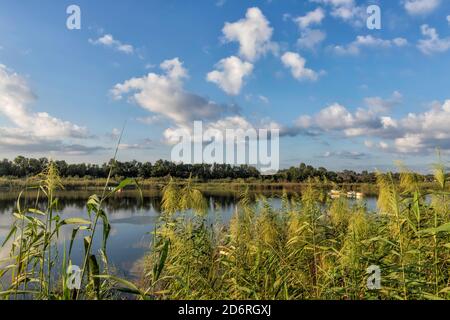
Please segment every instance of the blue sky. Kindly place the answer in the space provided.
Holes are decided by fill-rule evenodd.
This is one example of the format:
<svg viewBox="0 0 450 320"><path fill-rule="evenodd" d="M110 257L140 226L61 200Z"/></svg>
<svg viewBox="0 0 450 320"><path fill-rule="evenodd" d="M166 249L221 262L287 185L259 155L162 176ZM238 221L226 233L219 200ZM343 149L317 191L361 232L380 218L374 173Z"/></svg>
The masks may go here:
<svg viewBox="0 0 450 320"><path fill-rule="evenodd" d="M19 154L30 156L49 156L70 161L104 162L111 156L119 130L127 119L125 135L119 156L122 160L146 160L169 159L172 146L168 142L172 131L192 125L192 120L203 120L210 127L278 127L282 135L280 154L281 166L285 167L303 162L332 169L383 169L391 167L396 159L402 159L415 169L426 170L435 158L435 149L439 147L446 156L450 149L450 2L442 0L400 0L390 1L322 0L244 1L230 0L138 1L65 1L1 0L0 8L0 158L12 158ZM374 4L381 8L381 30L370 30L366 27L367 7ZM81 30L68 30L66 8L73 3L81 8Z"/></svg>

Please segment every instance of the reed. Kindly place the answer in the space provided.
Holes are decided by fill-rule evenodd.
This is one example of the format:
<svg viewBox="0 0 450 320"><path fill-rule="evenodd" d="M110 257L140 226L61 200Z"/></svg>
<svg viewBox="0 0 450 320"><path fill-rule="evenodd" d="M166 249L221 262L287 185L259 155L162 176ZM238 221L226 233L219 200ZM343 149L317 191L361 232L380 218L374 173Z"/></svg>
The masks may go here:
<svg viewBox="0 0 450 320"><path fill-rule="evenodd" d="M379 203L379 212L369 212L363 204L350 205L346 199L329 200L323 199L323 188L315 181L309 181L301 196L294 196L291 201L283 195L281 209L272 208L262 196L254 203L247 188L241 195L241 200L229 225L211 223L205 216L189 214L186 210L193 210L200 201L190 201L191 207L184 207L181 197L185 194L171 184L165 188L163 207L166 212L155 232L155 243L146 261L146 271L143 275L142 288L153 299L318 299L449 299L450 224L449 199L446 184L449 178L442 165L435 166L435 187L426 192L420 189L420 177L401 165L401 181L395 181L391 174L378 173ZM381 289L372 291L367 285L367 268L374 265L381 268Z"/></svg>
<svg viewBox="0 0 450 320"><path fill-rule="evenodd" d="M351 204L347 199L329 199L325 193L327 181L309 180L299 194L288 197L286 192L282 197L280 209L272 207L265 197L256 195L247 188L242 189L233 217L227 225L220 218L207 215L209 205L191 178L181 184L171 179L163 188L162 213L159 222L153 231L152 247L146 257L141 280L135 283L116 276L109 265L107 251L110 226L104 203L115 193L136 182L127 178L111 191L107 179L102 194L92 196L87 200L87 217L65 218L59 213L56 191L63 186L54 165L51 161L48 167L39 177L39 185L23 190L35 190L36 201L27 200L20 193L14 212L15 220L2 246L10 249L10 256L4 261L0 261L0 279L8 277L9 281L0 290L0 299L114 299L120 297L143 299L185 299L292 300L315 299L350 300L395 299L450 299L450 199L448 189L449 176L442 162L434 165L435 185L428 189L421 188L421 177L400 164L400 179L396 181L390 173L378 173L377 180L379 199L377 212L370 212L361 201ZM66 270L72 263L72 250L76 241L82 241L85 249L82 268L82 285L80 290L69 289ZM381 289L373 290L367 286L368 268L375 265L381 269ZM62 227L71 229L70 240L59 253ZM93 239L101 229L102 246L98 252L93 252ZM46 197L46 206L37 209L39 197Z"/></svg>
<svg viewBox="0 0 450 320"><path fill-rule="evenodd" d="M122 134L117 144L115 153L106 182L100 195L91 195L86 204L87 212L86 217L64 218L58 208L58 200L55 196L56 191L63 188L62 182L55 163L51 160L42 173L32 179L38 183L35 187L27 187L19 194L14 214L15 219L7 236L3 243L1 248L10 248L9 257L0 262L0 280L7 276L11 276L7 288L0 287L0 298L9 299L17 298L55 300L100 299L110 298L114 295L113 284L109 275L108 258L106 249L111 227L108 217L103 207L106 200L126 187L133 184L140 190L136 182L131 179L126 179L112 190L108 188ZM69 287L69 276L66 271L68 267L72 266L72 249L81 234L85 250L81 272L81 289ZM64 242L63 257L58 250L58 244L65 240L61 239L62 228L71 228L68 253ZM102 246L98 253L92 253L92 247L93 240L98 232L97 225L102 221ZM22 193L30 190L37 190L37 196L34 204L22 201ZM38 208L39 198L44 196L47 201L44 208Z"/></svg>

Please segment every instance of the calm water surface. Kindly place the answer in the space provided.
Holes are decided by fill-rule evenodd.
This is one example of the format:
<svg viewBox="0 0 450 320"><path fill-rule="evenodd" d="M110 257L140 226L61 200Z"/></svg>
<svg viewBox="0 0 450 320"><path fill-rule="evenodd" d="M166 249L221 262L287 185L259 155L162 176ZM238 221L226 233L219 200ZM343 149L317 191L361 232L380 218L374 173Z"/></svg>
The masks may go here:
<svg viewBox="0 0 450 320"><path fill-rule="evenodd" d="M105 208L110 220L112 227L107 249L110 262L114 267L119 275L129 278L138 277L140 272L140 262L150 248L151 233L154 229L161 211L161 196L157 191L144 193L143 204L135 192L124 192L115 196L106 203ZM212 223L216 218L225 223L229 221L239 200L237 193L203 193L209 202L209 216ZM86 217L86 199L92 194L87 192L72 191L58 194L59 202L59 210L64 218L73 217ZM12 214L16 205L17 193L0 192L0 243L5 239L13 219ZM79 233L72 254L73 264L82 265L83 248L82 244L83 234ZM60 238L59 249L62 255L63 246L69 244L72 228L68 226L63 228ZM280 194L270 193L265 195L275 209L281 206ZM369 210L376 210L376 199L368 198L364 200ZM100 248L102 231L100 227L98 231L99 238L94 239L94 250L96 251ZM34 207L35 196L27 195L26 199L28 207ZM8 250L0 248L0 260L8 254ZM38 205L43 208L45 204L45 199Z"/></svg>

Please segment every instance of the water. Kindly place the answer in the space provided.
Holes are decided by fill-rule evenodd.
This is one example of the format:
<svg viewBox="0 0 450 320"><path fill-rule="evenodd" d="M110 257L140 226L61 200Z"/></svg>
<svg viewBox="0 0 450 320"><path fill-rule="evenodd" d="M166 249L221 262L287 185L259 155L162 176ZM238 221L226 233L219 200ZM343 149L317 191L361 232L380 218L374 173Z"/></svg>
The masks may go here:
<svg viewBox="0 0 450 320"><path fill-rule="evenodd" d="M105 204L105 210L109 217L112 228L107 249L109 260L119 275L131 279L139 277L141 270L141 260L150 249L151 233L154 229L161 211L161 195L155 191L145 191L142 204L137 193L133 192L125 192L116 195ZM235 210L236 205L239 200L237 193L230 192L210 193L204 193L209 203L209 216L211 222L218 218L224 223L228 222ZM59 193L59 210L62 214L63 219L71 217L86 217L86 199L92 194L89 192L71 191ZM0 244L5 239L13 220L12 213L16 205L17 193L0 192ZM72 254L73 264L82 265L83 248L82 241L85 234L79 232ZM68 247L71 235L72 227L67 226L62 229L58 246L61 256L64 245ZM275 209L281 207L280 194L274 193L264 194ZM97 253L101 244L102 229L100 225L94 244L93 249ZM365 202L369 210L375 210L377 201L373 198L366 198ZM28 207L35 207L35 195L30 194L25 197ZM0 260L7 256L9 250L0 248ZM46 205L43 198L38 206L42 208Z"/></svg>

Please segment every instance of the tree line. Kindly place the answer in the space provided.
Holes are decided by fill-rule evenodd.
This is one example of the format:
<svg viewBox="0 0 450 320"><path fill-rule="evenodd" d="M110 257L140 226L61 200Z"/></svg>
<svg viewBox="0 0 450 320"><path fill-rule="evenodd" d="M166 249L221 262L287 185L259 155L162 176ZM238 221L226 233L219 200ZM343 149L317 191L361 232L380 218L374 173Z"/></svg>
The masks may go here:
<svg viewBox="0 0 450 320"><path fill-rule="evenodd" d="M376 183L376 173L367 171L357 172L350 170L346 170L339 172L330 171L323 167L317 168L303 163L296 167L280 170L277 174L269 176L262 176L256 168L246 165L234 166L227 164L179 164L164 160L159 160L154 163L133 161L123 162L111 160L107 163L100 164L89 164L85 163L75 164L70 164L65 161L54 161L62 177L66 178L73 177L94 179L107 177L111 166L113 169L111 174L115 177L144 178L161 178L170 176L176 178L187 178L191 177L202 180L235 179L257 179L269 182L303 182L311 178L317 178L337 183ZM48 164L50 159L44 158L36 159L19 156L12 161L5 159L0 162L0 177L8 177L23 178L38 175ZM421 176L421 180L429 180L426 176Z"/></svg>

